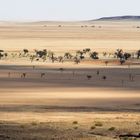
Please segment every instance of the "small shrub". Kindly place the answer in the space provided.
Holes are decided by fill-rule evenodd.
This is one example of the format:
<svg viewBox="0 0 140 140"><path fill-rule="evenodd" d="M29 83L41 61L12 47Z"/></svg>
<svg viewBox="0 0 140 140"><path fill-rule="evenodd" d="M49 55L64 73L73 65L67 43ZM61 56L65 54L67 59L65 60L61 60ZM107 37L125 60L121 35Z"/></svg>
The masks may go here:
<svg viewBox="0 0 140 140"><path fill-rule="evenodd" d="M129 138L128 137L124 137L123 140L129 140Z"/></svg>
<svg viewBox="0 0 140 140"><path fill-rule="evenodd" d="M121 140L137 140L137 138L133 138L125 137Z"/></svg>
<svg viewBox="0 0 140 140"><path fill-rule="evenodd" d="M96 122L95 125L96 126L100 127L104 125L100 122Z"/></svg>
<svg viewBox="0 0 140 140"><path fill-rule="evenodd" d="M89 80L93 77L91 75L87 75L87 79Z"/></svg>
<svg viewBox="0 0 140 140"><path fill-rule="evenodd" d="M112 131L113 131L117 128L114 127L111 127L107 130Z"/></svg>
<svg viewBox="0 0 140 140"><path fill-rule="evenodd" d="M105 80L108 78L106 76L102 76L102 79Z"/></svg>
<svg viewBox="0 0 140 140"><path fill-rule="evenodd" d="M73 121L73 124L78 124L78 122L77 121Z"/></svg>
<svg viewBox="0 0 140 140"><path fill-rule="evenodd" d="M21 123L20 128L24 128L23 129L26 127L24 126L26 125L22 124Z"/></svg>
<svg viewBox="0 0 140 140"><path fill-rule="evenodd" d="M91 126L90 130L91 129L92 130L96 128L95 126Z"/></svg>
<svg viewBox="0 0 140 140"><path fill-rule="evenodd" d="M105 61L106 66L107 66L109 62L107 61Z"/></svg>
<svg viewBox="0 0 140 140"><path fill-rule="evenodd" d="M32 122L31 125L36 126L37 124L37 122Z"/></svg>
<svg viewBox="0 0 140 140"><path fill-rule="evenodd" d="M77 126L73 128L76 130L79 128Z"/></svg>

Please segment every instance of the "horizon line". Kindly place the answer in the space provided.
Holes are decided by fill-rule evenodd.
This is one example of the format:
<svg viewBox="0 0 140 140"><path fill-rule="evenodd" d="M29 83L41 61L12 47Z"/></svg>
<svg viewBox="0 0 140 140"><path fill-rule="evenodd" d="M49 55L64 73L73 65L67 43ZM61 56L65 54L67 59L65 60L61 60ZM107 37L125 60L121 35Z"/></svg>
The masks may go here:
<svg viewBox="0 0 140 140"><path fill-rule="evenodd" d="M120 17L127 17L125 16L132 17L140 17L140 15L123 15L121 16L104 16L97 18L81 20L51 20L47 19L45 20L41 19L43 20L39 19L38 20L36 19L32 19L18 20L5 20L1 19L3 20L0 19L0 22L10 22L14 23L15 22L20 22L18 23L22 22L26 22L24 23L28 22L32 22L30 23L35 22L82 22L91 21L95 21L99 20L103 18L112 18L117 17L115 18Z"/></svg>

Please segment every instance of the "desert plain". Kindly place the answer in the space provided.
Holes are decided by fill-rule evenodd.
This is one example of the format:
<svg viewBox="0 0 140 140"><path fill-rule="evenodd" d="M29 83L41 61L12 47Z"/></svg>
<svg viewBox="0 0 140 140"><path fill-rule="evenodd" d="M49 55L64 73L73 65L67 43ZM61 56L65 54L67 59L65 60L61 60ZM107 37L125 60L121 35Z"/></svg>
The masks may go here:
<svg viewBox="0 0 140 140"><path fill-rule="evenodd" d="M140 59L137 59L136 54L139 49L140 51L140 22L132 21L119 22L95 21L87 21L83 22L26 22L22 23L4 22L0 22L0 50L3 50L6 56L0 58L0 140L121 140L136 140L140 139ZM64 56L66 52L76 56L76 51L81 51L89 47L91 51L85 54L85 58L76 63L71 59L69 60L64 58L64 62L54 61L53 63L47 55L44 59L38 57L31 61L31 55L35 55L35 50L47 50L47 52L52 52L55 57ZM121 65L118 59L113 56L117 49L122 49L123 51L134 55L134 58L129 58L125 63ZM91 59L88 55L94 51L98 52L99 59ZM24 49L28 50L25 55ZM103 55L105 51L107 55Z"/></svg>

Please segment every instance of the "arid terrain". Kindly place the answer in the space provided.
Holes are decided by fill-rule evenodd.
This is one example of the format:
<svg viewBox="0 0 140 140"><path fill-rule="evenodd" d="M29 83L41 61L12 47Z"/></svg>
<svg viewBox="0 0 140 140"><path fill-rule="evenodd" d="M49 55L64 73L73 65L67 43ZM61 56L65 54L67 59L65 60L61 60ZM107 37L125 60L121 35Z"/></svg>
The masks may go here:
<svg viewBox="0 0 140 140"><path fill-rule="evenodd" d="M122 140L140 140L140 59L137 52L140 50L140 22L129 21L123 22L91 21L83 22L47 22L19 23L1 22L0 25L0 110L0 140ZM123 55L126 53L132 55L122 63L118 52ZM120 52L116 49L122 49Z"/></svg>

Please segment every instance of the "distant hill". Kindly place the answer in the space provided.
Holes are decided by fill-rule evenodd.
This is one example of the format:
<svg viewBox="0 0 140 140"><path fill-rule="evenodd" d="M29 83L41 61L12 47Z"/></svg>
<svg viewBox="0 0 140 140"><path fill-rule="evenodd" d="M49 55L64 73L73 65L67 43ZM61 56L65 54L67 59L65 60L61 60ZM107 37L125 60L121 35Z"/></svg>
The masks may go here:
<svg viewBox="0 0 140 140"><path fill-rule="evenodd" d="M103 17L96 20L97 21L140 21L140 16L116 16L112 17Z"/></svg>
<svg viewBox="0 0 140 140"><path fill-rule="evenodd" d="M80 25L90 23L90 24L97 21L115 21L113 22L118 21L122 22L127 21L137 21L135 22L139 21L140 23L140 16L132 16L129 15L125 16L116 16L108 17L104 17L97 19L90 20L76 21L48 21L50 20L46 21L48 20L44 21L4 21L0 20L0 26L7 25L7 26L12 25L44 25L42 26L52 25L56 26L63 25Z"/></svg>

